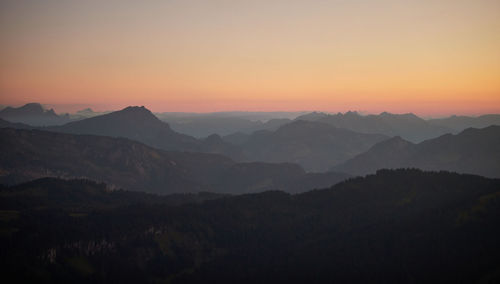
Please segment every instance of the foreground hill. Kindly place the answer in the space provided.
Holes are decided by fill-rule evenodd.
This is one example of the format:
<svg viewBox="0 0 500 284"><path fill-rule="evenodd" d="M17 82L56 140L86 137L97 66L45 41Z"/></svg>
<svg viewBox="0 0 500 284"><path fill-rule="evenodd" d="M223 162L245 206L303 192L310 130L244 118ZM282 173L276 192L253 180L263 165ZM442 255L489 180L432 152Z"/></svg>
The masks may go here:
<svg viewBox="0 0 500 284"><path fill-rule="evenodd" d="M345 179L348 175L332 173L308 176L300 166L293 164L237 163L222 155L186 152L169 152L156 149L128 139L86 135L76 135L35 130L20 130L5 128L0 130L0 181L11 184L46 176L51 176L72 178L79 177L105 182L115 187L131 190L161 193L210 191L235 193L242 192L254 192L272 189L286 190L288 188L295 192L331 185Z"/></svg>
<svg viewBox="0 0 500 284"><path fill-rule="evenodd" d="M69 115L57 115L53 109L45 110L40 104L36 103L29 103L25 105L17 108L10 107L0 110L0 118L4 119L10 122L17 123L22 123L27 124L33 126L39 126L60 125L68 122L71 120Z"/></svg>
<svg viewBox="0 0 500 284"><path fill-rule="evenodd" d="M382 170L375 175L349 180L327 189L292 195L277 191L231 197L224 197L198 204L169 205L168 197L164 199L105 191L102 185L81 181L42 180L7 188L0 188L0 236L1 266L4 270L3 276L16 282L93 282L248 283L497 283L500 279L498 260L500 256L498 217L500 213L500 181L476 176L414 170ZM53 202L54 197L66 202Z"/></svg>
<svg viewBox="0 0 500 284"><path fill-rule="evenodd" d="M220 139L217 144L206 143L193 137L175 132L170 128L168 124L161 121L152 113L147 109L143 107L128 107L122 110L69 123L61 126L46 128L46 130L75 134L86 134L128 138L156 148L171 151L181 151L200 152L217 153L224 154L232 158L240 159L241 156L238 148L224 142Z"/></svg>
<svg viewBox="0 0 500 284"><path fill-rule="evenodd" d="M356 112L348 112L344 114L340 113L332 115L321 113L311 113L303 116L299 116L296 120L304 120L322 122L341 128L349 129L353 131L364 133L374 133L383 134L389 136L400 136L405 139L414 142L420 142L426 139L434 138L443 134L449 133L453 130L444 126L432 124L421 118L411 113L405 114L393 114L385 112L378 115L361 115Z"/></svg>
<svg viewBox="0 0 500 284"><path fill-rule="evenodd" d="M344 129L337 128L324 123L305 121L300 120L285 125L274 131L258 131L247 137L239 144L242 148L246 157L251 160L271 162L290 162L299 164L305 169L309 171L324 171L333 166L369 149L373 145L388 138L387 136L376 134L363 134Z"/></svg>
<svg viewBox="0 0 500 284"><path fill-rule="evenodd" d="M445 170L482 175L489 177L500 177L500 126L492 126L481 129L468 129L456 135L449 134L416 144L406 141L398 136L375 145L369 150L342 164L332 169L356 175L362 175L375 172L377 169L386 168L414 167L429 170Z"/></svg>

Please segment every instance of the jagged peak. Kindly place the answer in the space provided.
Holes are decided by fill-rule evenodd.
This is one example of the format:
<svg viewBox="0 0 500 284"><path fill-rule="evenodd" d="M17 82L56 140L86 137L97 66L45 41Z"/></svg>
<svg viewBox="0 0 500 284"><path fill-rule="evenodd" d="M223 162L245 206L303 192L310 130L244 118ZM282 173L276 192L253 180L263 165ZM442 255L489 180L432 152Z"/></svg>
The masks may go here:
<svg viewBox="0 0 500 284"><path fill-rule="evenodd" d="M120 111L146 111L150 113L152 112L148 110L148 109L143 106L129 106Z"/></svg>
<svg viewBox="0 0 500 284"><path fill-rule="evenodd" d="M156 116L148 109L143 106L129 106L119 111L113 112L115 113L122 114L128 114L145 116L152 117L156 118ZM113 113L109 113L112 114L114 114Z"/></svg>
<svg viewBox="0 0 500 284"><path fill-rule="evenodd" d="M40 112L40 113L44 112L44 110L43 106L39 103L28 103L23 106L18 108L19 109L32 111L36 112Z"/></svg>

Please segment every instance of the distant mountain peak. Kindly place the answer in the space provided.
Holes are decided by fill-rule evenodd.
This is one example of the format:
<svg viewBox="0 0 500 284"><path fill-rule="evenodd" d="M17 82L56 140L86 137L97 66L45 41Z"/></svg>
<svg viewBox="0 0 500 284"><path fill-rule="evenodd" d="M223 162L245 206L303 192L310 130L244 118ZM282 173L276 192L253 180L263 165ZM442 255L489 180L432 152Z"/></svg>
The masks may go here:
<svg viewBox="0 0 500 284"><path fill-rule="evenodd" d="M349 111L345 113L344 116L359 116L358 112L356 111Z"/></svg>
<svg viewBox="0 0 500 284"><path fill-rule="evenodd" d="M61 116L57 115L53 109L46 110L41 104L37 103L29 103L17 108L8 107L0 111L0 117L8 121L13 122L18 122L27 124L35 126L41 126L56 125L65 123L69 121L69 117L63 115Z"/></svg>
<svg viewBox="0 0 500 284"><path fill-rule="evenodd" d="M38 110L42 111L44 110L41 104L39 103L28 103L23 106L19 108L21 108L27 110Z"/></svg>
<svg viewBox="0 0 500 284"><path fill-rule="evenodd" d="M375 144L371 149L384 150L382 149L387 150L391 149L392 150L401 149L414 145L416 145L411 142L406 140L399 136L395 136L379 143Z"/></svg>
<svg viewBox="0 0 500 284"><path fill-rule="evenodd" d="M121 111L130 112L143 112L152 113L152 112L143 106L129 106L125 108Z"/></svg>
<svg viewBox="0 0 500 284"><path fill-rule="evenodd" d="M92 113L95 112L91 109L93 108L87 108L77 111L77 113L90 113L88 112Z"/></svg>
<svg viewBox="0 0 500 284"><path fill-rule="evenodd" d="M123 116L123 115L127 116L131 118L137 119L139 118L160 121L152 112L143 106L130 106L118 111L109 114L107 115L115 116L115 115L119 116Z"/></svg>
<svg viewBox="0 0 500 284"><path fill-rule="evenodd" d="M380 142L383 143L400 143L413 144L413 143L404 139L400 136L395 136L391 138L386 140L387 141Z"/></svg>

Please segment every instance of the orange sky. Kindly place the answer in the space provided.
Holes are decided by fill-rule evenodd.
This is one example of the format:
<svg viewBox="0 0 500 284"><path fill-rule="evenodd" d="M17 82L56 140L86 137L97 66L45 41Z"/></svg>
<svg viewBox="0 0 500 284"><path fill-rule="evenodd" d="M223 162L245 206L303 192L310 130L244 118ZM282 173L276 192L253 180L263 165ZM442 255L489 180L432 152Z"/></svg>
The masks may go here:
<svg viewBox="0 0 500 284"><path fill-rule="evenodd" d="M155 111L186 111L199 112L233 110L311 110L334 111L359 110L369 112L391 111L396 113L413 112L422 115L500 113L500 1L496 0L419 0L334 0L300 1L226 0L196 1L184 0L162 1L54 1L17 0L0 2L0 105L18 105L33 101L56 106L57 111L65 111L76 105L113 109L129 105L144 105Z"/></svg>

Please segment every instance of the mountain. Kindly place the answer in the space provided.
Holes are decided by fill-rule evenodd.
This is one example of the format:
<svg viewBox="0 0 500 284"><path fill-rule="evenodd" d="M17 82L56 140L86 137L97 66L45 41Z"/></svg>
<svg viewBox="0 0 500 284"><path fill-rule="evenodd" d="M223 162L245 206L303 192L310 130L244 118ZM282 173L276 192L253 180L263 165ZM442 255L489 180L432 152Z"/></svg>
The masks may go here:
<svg viewBox="0 0 500 284"><path fill-rule="evenodd" d="M258 131L253 133L244 143L240 144L243 149L245 156L254 161L279 162L289 162L299 164L308 171L324 171L334 165L351 158L358 154L367 150L373 145L388 138L387 136L376 134L364 134L358 133L345 129L337 128L325 123L305 121L300 120L281 126L277 131Z"/></svg>
<svg viewBox="0 0 500 284"><path fill-rule="evenodd" d="M449 128L454 130L454 132L459 132L467 128L483 128L492 125L500 125L500 114L486 114L488 115L477 116L479 117L459 116L453 116L446 118L436 119L432 119L428 120L429 123L435 125Z"/></svg>
<svg viewBox="0 0 500 284"><path fill-rule="evenodd" d="M227 111L225 112L199 113L179 112L170 112L156 113L154 114L162 120L168 120L172 118L201 118L199 117L208 118L212 117L225 118L238 118L246 120L255 121L267 121L275 119L289 119L291 120L299 116L308 113L304 111L292 112L276 111L278 112L266 112L236 111Z"/></svg>
<svg viewBox="0 0 500 284"><path fill-rule="evenodd" d="M1 118L10 122L27 124L33 126L39 126L60 125L66 123L70 121L69 115L57 115L53 109L45 110L40 104L36 103L29 103L19 108L7 107L0 111L0 118Z"/></svg>
<svg viewBox="0 0 500 284"><path fill-rule="evenodd" d="M150 111L143 107L128 107L122 110L81 120L69 123L62 126L48 128L48 130L74 134L86 134L128 138L133 140L138 141L153 147L166 150L181 150L194 151L199 150L200 144L197 139L189 136L180 134L170 129L169 125L160 121Z"/></svg>
<svg viewBox="0 0 500 284"><path fill-rule="evenodd" d="M162 120L168 123L174 131L199 138L208 136L212 134L217 134L223 136L236 132L251 133L255 131L263 129L274 130L278 128L278 127L291 121L290 119L274 119L264 122L257 120L251 120L243 117L217 116L213 114L200 115L194 116L183 117L166 116L162 116Z"/></svg>
<svg viewBox="0 0 500 284"><path fill-rule="evenodd" d="M153 283L458 283L497 283L500 279L498 260L500 256L498 217L500 213L500 180L445 172L424 172L417 170L382 170L373 175L349 180L328 188L295 195L274 191L236 196L187 196L185 201L172 205L175 198L106 190L106 185L80 180L43 179L11 187L0 187L0 261L4 278L16 283L62 282L67 283Z"/></svg>
<svg viewBox="0 0 500 284"><path fill-rule="evenodd" d="M398 136L375 145L369 150L331 169L348 173L355 175L361 175L372 173L381 168L417 168L429 170L444 170L482 175L489 177L500 177L500 126L492 126L481 129L470 128L456 135L448 134L416 144L406 141Z"/></svg>
<svg viewBox="0 0 500 284"><path fill-rule="evenodd" d="M248 134L240 132L236 132L222 137L223 140L234 145L241 146L251 137L251 134Z"/></svg>
<svg viewBox="0 0 500 284"><path fill-rule="evenodd" d="M208 200L212 200L229 196L230 195L206 192L163 195L155 195L142 192L129 191L118 189L111 187L105 183L99 183L91 180L83 179L65 179L49 177L45 177L9 187L0 185L0 190L3 194L0 200L0 208L5 209L15 204L17 209L29 209L36 204L36 206L47 208L58 208L63 210L76 211L85 211L90 209L88 208L110 209L139 203L152 205L159 204L171 206L177 206L185 204L200 203Z"/></svg>
<svg viewBox="0 0 500 284"><path fill-rule="evenodd" d="M70 114L71 119L75 120L79 120L88 118L101 115L110 113L112 111L96 112L90 108L86 108L78 111L76 113Z"/></svg>
<svg viewBox="0 0 500 284"><path fill-rule="evenodd" d="M32 129L37 128L23 123L16 123L10 122L0 118L0 128L6 128L23 129Z"/></svg>
<svg viewBox="0 0 500 284"><path fill-rule="evenodd" d="M171 129L168 124L161 121L152 113L147 109L143 107L128 107L122 110L73 122L61 126L45 128L51 131L75 134L83 134L98 135L114 137L122 137L141 142L149 146L164 150L216 153L224 154L234 159L242 159L241 154L235 147L221 140L216 144L214 140L207 140L207 143L190 136L178 133Z"/></svg>
<svg viewBox="0 0 500 284"><path fill-rule="evenodd" d="M46 176L70 178L85 178L98 181L103 181L116 188L138 191L161 193L212 191L230 193L253 192L274 189L286 190L289 186L295 192L303 191L322 186L334 184L348 177L348 175L331 173L317 176L313 181L300 166L292 164L236 163L223 155L185 152L169 152L156 149L128 139L86 135L76 135L35 130L20 130L5 128L0 130L0 183L13 184Z"/></svg>
<svg viewBox="0 0 500 284"><path fill-rule="evenodd" d="M364 116L357 113L349 111L344 114L340 113L332 115L319 113L313 113L306 115L297 117L296 120L306 120L326 123L339 128L343 128L362 133L374 133L383 134L389 136L400 136L405 139L414 142L420 142L426 139L434 138L443 134L450 133L452 130L448 127L432 124L421 118L411 113L405 114L392 114L385 112L378 115L368 115Z"/></svg>

